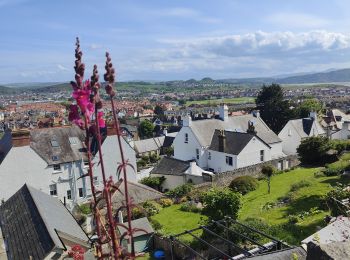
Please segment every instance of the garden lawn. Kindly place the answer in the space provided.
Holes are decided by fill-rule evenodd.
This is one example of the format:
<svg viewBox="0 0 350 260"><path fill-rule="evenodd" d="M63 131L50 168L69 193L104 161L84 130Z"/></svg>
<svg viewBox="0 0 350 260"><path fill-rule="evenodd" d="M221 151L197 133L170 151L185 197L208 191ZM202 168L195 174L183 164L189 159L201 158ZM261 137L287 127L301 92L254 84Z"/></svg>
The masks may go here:
<svg viewBox="0 0 350 260"><path fill-rule="evenodd" d="M163 226L161 232L162 234L167 236L176 234L181 233L187 230L193 229L198 227L203 217L204 220L208 219L206 217L198 213L186 212L180 210L180 205L178 204L170 206L171 207L162 208L159 213L151 217L153 219L158 221ZM189 235L185 235L187 236L182 236L181 240L190 242L193 238ZM196 233L200 235L202 233Z"/></svg>
<svg viewBox="0 0 350 260"><path fill-rule="evenodd" d="M299 230L293 234L285 234L287 237L279 239L285 239L291 243L298 244L302 239L315 232L318 226L325 226L323 219L329 212L322 210L322 197L327 194L338 181L341 181L339 176L324 177L315 177L314 173L319 172L321 168L296 168L298 169L272 176L271 183L271 194L268 194L268 189L266 180L259 181L259 187L255 190L243 196L242 203L243 205L239 215L239 219L243 220L247 218L261 218L271 225L283 224L287 223L290 215L302 216L296 226L295 230ZM282 206L274 207L270 209L262 209L268 203L276 203L279 198L287 196L290 191L292 185L303 180L309 182L310 186L301 188L292 193L292 201ZM314 214L307 215L311 208L320 209L323 211Z"/></svg>

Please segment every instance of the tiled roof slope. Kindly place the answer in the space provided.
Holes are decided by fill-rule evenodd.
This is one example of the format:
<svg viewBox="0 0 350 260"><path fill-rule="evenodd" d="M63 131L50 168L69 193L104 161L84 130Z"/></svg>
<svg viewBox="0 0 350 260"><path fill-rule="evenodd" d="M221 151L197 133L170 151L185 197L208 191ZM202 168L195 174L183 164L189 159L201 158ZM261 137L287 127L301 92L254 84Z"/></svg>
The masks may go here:
<svg viewBox="0 0 350 260"><path fill-rule="evenodd" d="M57 164L75 161L78 161L85 157L85 153L83 151L83 144L85 136L83 131L79 128L75 126L70 127L64 127L54 128L40 129L31 131L30 136L31 141L30 146L42 159L46 161L48 165ZM71 144L69 139L73 137L77 139L76 144ZM53 147L51 141L57 141L58 147ZM57 156L55 161L53 160L53 156Z"/></svg>
<svg viewBox="0 0 350 260"><path fill-rule="evenodd" d="M88 245L88 238L81 228L70 213L59 200L29 186L26 184L19 190L0 207L0 224L5 241L7 245L7 254L9 259L37 259L43 259L55 248L66 249L64 245L56 232L62 232L81 241L84 245Z"/></svg>

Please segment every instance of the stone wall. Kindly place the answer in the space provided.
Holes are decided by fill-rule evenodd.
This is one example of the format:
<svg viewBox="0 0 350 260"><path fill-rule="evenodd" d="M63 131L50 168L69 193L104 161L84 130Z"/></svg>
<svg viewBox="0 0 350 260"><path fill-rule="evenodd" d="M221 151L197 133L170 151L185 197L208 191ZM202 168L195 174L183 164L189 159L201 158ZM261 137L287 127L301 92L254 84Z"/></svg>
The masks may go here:
<svg viewBox="0 0 350 260"><path fill-rule="evenodd" d="M278 159L258 164L252 165L247 167L236 169L232 171L220 173L215 174L212 183L209 182L197 185L196 184L196 188L204 190L212 186L228 186L232 180L240 176L251 176L256 178L261 177L261 170L264 165L271 164L277 168L282 164L282 169L284 170L293 167L297 166L301 163L298 159L297 155L290 155L283 158Z"/></svg>

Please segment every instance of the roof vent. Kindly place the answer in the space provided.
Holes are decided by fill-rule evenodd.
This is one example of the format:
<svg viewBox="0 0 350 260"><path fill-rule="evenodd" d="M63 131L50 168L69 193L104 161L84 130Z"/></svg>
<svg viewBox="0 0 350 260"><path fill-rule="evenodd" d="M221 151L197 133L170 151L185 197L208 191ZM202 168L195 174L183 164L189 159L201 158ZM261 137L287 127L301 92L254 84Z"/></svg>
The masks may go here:
<svg viewBox="0 0 350 260"><path fill-rule="evenodd" d="M59 147L59 145L57 141L58 140L51 140L51 146L54 147Z"/></svg>

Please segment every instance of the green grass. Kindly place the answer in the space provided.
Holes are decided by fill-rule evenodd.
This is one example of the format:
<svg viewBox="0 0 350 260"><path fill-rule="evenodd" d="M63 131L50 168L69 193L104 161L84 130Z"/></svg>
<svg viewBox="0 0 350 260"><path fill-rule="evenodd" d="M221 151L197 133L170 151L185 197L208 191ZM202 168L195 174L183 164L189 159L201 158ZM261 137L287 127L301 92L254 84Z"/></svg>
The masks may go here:
<svg viewBox="0 0 350 260"><path fill-rule="evenodd" d="M186 230L194 229L198 227L200 223L202 218L206 220L208 218L198 213L180 211L180 206L182 205L176 204L178 205L173 205L169 207L163 208L161 210L157 215L150 217L160 222L163 227L161 233L166 236L173 235L184 232ZM181 240L191 242L193 238L189 235L181 236ZM200 235L199 231L197 234Z"/></svg>
<svg viewBox="0 0 350 260"><path fill-rule="evenodd" d="M286 231L283 237L279 239L286 239L289 243L297 244L303 239L317 230L317 226L325 226L323 219L329 212L322 209L323 196L327 194L337 182L341 181L339 176L323 177L314 178L314 173L319 171L319 168L298 168L289 172L273 176L271 180L271 194L268 195L267 182L264 180L259 181L259 186L257 190L251 192L244 196L242 201L243 205L239 215L239 219L243 220L247 218L261 218L271 225L287 224L289 215L298 215L309 211L313 208L321 209L319 213L307 216L299 220L295 227L295 231ZM279 198L283 197L291 195L291 202L281 206L274 207L270 209L262 209L267 202L276 203ZM294 192L290 193L291 186L296 183L302 180L309 182L311 185L307 187L303 187Z"/></svg>
<svg viewBox="0 0 350 260"><path fill-rule="evenodd" d="M348 166L350 165L350 153L346 153L341 156L340 160L333 163L327 165L327 169L328 168L336 170L340 170L344 169Z"/></svg>
<svg viewBox="0 0 350 260"><path fill-rule="evenodd" d="M216 105L221 103L232 104L250 103L254 103L255 102L255 98L247 97L241 97L237 98L227 98L221 99L205 100L191 101L187 101L186 104L188 106L192 104L205 105Z"/></svg>

